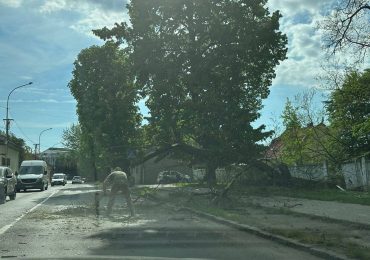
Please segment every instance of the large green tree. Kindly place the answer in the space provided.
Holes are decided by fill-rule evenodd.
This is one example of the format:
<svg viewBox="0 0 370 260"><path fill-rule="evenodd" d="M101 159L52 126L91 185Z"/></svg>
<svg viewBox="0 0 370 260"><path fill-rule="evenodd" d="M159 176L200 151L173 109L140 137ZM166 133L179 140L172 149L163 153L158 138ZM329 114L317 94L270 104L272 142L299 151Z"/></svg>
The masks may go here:
<svg viewBox="0 0 370 260"><path fill-rule="evenodd" d="M102 28L94 33L106 40L115 40L126 45L134 66L138 84L148 98L146 104L150 110L149 124L153 133L154 143L164 146L176 143L184 143L194 147L192 156L187 158L203 162L207 165L209 180L214 180L216 168L233 163L247 162L259 156L261 148L257 143L267 137L269 133L263 131L264 125L254 129L250 124L260 116L258 112L262 106L262 100L268 96L271 81L275 76L275 67L286 58L287 37L279 31L279 20L281 16L279 12L270 13L265 6L266 0L249 1L245 0L226 1L206 0L202 1L192 0L158 0L152 1L132 0L128 6L131 25L118 24L112 29Z"/></svg>
<svg viewBox="0 0 370 260"><path fill-rule="evenodd" d="M92 178L91 174L92 175L96 169L94 169L95 166L93 162L94 158L91 157L91 151L87 148L89 148L86 140L87 135L83 136L80 124L72 124L71 126L63 130L63 134L62 137L63 141L62 142L64 146L70 149L70 151L66 157L66 159L69 159L77 164L77 168L78 174L84 176Z"/></svg>
<svg viewBox="0 0 370 260"><path fill-rule="evenodd" d="M92 166L95 172L103 172L111 167L120 166L126 169L129 167L129 161L127 157L128 152L137 145L137 128L140 126L141 120L137 105L138 99L138 94L134 82L134 78L128 58L124 51L119 48L117 44L109 41L104 46L95 46L82 50L74 64L73 77L69 84L70 91L77 101L77 111L79 119L81 135L87 156L91 161Z"/></svg>
<svg viewBox="0 0 370 260"><path fill-rule="evenodd" d="M345 154L349 158L361 155L370 151L370 68L362 72L355 71L348 74L342 86L332 92L328 104L329 119L333 128L335 129L337 137Z"/></svg>

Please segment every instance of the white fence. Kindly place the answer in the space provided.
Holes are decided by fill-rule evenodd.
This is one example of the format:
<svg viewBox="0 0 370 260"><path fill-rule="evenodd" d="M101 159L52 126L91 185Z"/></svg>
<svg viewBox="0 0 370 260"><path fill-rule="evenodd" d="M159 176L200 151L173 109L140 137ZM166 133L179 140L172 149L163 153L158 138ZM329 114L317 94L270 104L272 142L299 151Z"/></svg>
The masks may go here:
<svg viewBox="0 0 370 260"><path fill-rule="evenodd" d="M362 188L366 190L370 190L370 159L364 156L354 160L341 165L341 174L343 175L346 186L346 189L353 189ZM302 165L292 166L288 168L292 177L302 179L314 181L326 181L328 178L328 170L327 163L323 162L322 164ZM237 171L227 170L223 168L216 169L216 175L217 181L225 183L231 180L231 179ZM199 169L193 169L194 180L202 180L205 174L205 169L197 168Z"/></svg>
<svg viewBox="0 0 370 260"><path fill-rule="evenodd" d="M341 165L341 173L343 176L346 185L346 189L353 189L362 188L366 190L370 189L370 160L364 156L349 162L345 163ZM328 176L328 170L327 165L325 162L322 164L314 165L292 166L288 168L292 177L309 180L316 181L323 181L327 180Z"/></svg>
<svg viewBox="0 0 370 260"><path fill-rule="evenodd" d="M216 176L216 178L217 182L222 183L227 183L232 180L233 176L237 173L235 170L230 170L232 169L227 170L224 168L218 168L215 170ZM195 168L197 169L193 169L193 179L196 181L201 181L203 180L206 173L206 169L204 168Z"/></svg>
<svg viewBox="0 0 370 260"><path fill-rule="evenodd" d="M348 163L342 165L341 170L342 168L342 173L346 184L346 188L349 189L363 188L367 190L370 185L370 160L364 156L360 158Z"/></svg>
<svg viewBox="0 0 370 260"><path fill-rule="evenodd" d="M289 167L289 171L292 177L302 179L314 181L324 181L326 180L328 175L328 171L326 162L322 163L324 164L317 164L305 165L293 166Z"/></svg>

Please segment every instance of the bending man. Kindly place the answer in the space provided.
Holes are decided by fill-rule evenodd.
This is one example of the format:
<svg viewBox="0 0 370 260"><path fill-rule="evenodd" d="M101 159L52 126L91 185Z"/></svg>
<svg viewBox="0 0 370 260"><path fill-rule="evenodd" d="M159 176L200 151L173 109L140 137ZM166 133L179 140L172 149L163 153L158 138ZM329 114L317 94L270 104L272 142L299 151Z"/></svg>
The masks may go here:
<svg viewBox="0 0 370 260"><path fill-rule="evenodd" d="M104 194L106 194L106 190L108 185L111 185L111 189L110 196L107 208L107 214L110 214L117 194L121 190L124 195L128 206L130 210L131 216L134 216L135 214L131 199L127 176L125 172L122 171L120 167L116 167L113 172L110 173L106 178L103 184L103 188Z"/></svg>

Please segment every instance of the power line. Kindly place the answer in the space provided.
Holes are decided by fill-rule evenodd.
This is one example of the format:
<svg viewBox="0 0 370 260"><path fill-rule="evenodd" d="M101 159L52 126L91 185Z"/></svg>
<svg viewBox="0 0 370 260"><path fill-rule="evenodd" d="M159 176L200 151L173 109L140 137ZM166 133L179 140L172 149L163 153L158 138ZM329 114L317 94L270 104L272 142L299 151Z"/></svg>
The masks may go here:
<svg viewBox="0 0 370 260"><path fill-rule="evenodd" d="M30 139L24 132L15 120L16 119L12 119L12 120L15 124L15 125L19 131L23 134L23 138L24 137L33 144L36 143ZM9 113L12 118L14 116L10 113Z"/></svg>
<svg viewBox="0 0 370 260"><path fill-rule="evenodd" d="M35 144L35 142L28 137L19 126L15 120L12 121L15 123L15 124L18 130L22 133L25 138L33 144Z"/></svg>

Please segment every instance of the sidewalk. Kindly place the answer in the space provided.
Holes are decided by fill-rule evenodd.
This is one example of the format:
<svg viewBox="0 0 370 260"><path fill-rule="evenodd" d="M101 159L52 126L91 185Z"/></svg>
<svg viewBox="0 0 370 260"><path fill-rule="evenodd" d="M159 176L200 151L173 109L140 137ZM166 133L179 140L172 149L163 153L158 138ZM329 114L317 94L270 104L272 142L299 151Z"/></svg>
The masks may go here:
<svg viewBox="0 0 370 260"><path fill-rule="evenodd" d="M344 203L332 201L323 201L306 199L287 197L278 196L270 197L249 196L242 198L243 202L250 203L264 207L275 208L283 208L288 209L294 212L300 213L333 219L341 221L346 221L366 225L370 227L370 206L366 206L357 204Z"/></svg>
<svg viewBox="0 0 370 260"><path fill-rule="evenodd" d="M331 255L328 259L342 259L347 257L351 259L370 259L370 250L369 246L370 236L370 221L366 218L370 217L370 206L366 206L329 201L323 201L277 196L264 197L256 196L250 196L238 197L235 203L218 205L211 203L209 189L203 188L193 189L189 188L163 189L159 188L155 194L154 199L167 202L177 209L186 209L218 222L267 238L298 248L316 251L315 253Z"/></svg>

